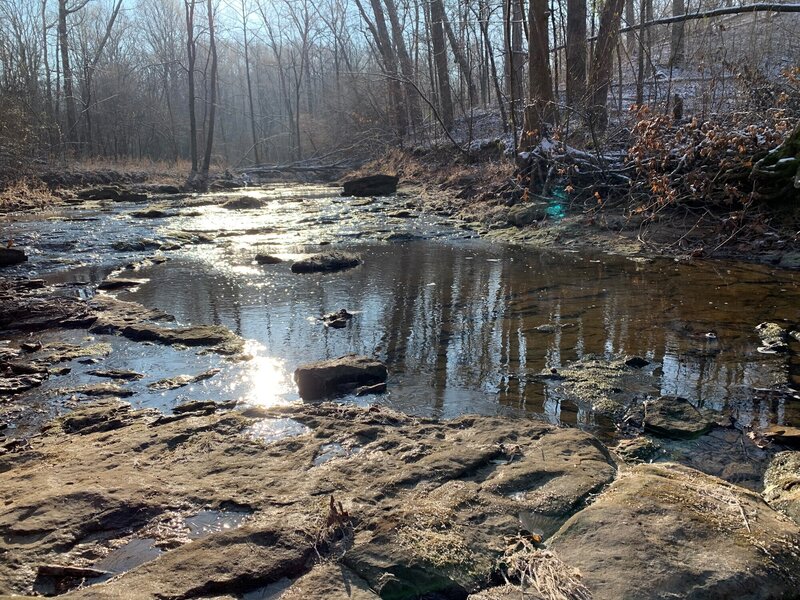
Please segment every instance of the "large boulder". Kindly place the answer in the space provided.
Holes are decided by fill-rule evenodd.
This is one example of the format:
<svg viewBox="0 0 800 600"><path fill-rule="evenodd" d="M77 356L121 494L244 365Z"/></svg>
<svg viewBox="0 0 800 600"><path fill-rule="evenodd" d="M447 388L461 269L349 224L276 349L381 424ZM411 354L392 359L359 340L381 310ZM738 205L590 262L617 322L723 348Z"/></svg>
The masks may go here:
<svg viewBox="0 0 800 600"><path fill-rule="evenodd" d="M782 512L800 524L800 452L794 451L787 451L777 454L771 462L764 476L764 490L763 495L766 501L774 508Z"/></svg>
<svg viewBox="0 0 800 600"><path fill-rule="evenodd" d="M390 195L396 193L399 177L380 174L349 180L344 182L342 196L354 196L358 197L373 196L381 196Z"/></svg>
<svg viewBox="0 0 800 600"><path fill-rule="evenodd" d="M13 248L0 248L0 267L10 266L22 263L28 260L28 258L25 253L21 250Z"/></svg>
<svg viewBox="0 0 800 600"><path fill-rule="evenodd" d="M294 371L294 379L298 387L298 391L301 397L306 400L317 400L340 393L354 390L359 386L376 384L386 381L388 374L387 366L379 361L365 356L347 355L339 358L321 361L300 366Z"/></svg>
<svg viewBox="0 0 800 600"><path fill-rule="evenodd" d="M794 574L800 569L800 529L786 517L767 506L758 494L688 468L673 464L638 465L625 472L593 503L572 517L552 539L549 547L570 567L578 569L595 600L676 598L704 600L735 598L761 599L797 597L797 581Z"/></svg>

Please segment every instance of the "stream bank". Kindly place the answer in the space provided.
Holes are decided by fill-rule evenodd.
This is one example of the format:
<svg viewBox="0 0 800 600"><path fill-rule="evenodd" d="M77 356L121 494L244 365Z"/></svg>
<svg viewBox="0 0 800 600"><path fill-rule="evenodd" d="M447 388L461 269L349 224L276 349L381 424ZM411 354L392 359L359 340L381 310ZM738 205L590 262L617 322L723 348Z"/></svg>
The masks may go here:
<svg viewBox="0 0 800 600"><path fill-rule="evenodd" d="M498 598L545 581L561 590L584 586L596 597L728 597L734 589L756 598L792 597L797 587L799 529L786 515L797 514L792 482L800 477L786 456L797 444L797 276L790 271L722 263L705 266L572 253L548 254L470 239L475 234L446 224L416 197L341 199L329 188L303 186L151 200L151 204L90 200L70 211L8 223L21 246L37 250L3 280L3 441L0 463L2 552L0 591L89 597L258 598L349 597L378 598ZM337 404L299 402L290 373L301 364L352 352L378 358L390 367L387 394L364 399L345 394ZM357 254L360 263L339 273L293 274L291 265L331 248ZM761 334L779 332L785 348L767 347ZM333 328L324 319L344 310L351 318ZM770 474L769 507L762 499L764 471ZM503 573L516 583L513 592L503 586Z"/></svg>

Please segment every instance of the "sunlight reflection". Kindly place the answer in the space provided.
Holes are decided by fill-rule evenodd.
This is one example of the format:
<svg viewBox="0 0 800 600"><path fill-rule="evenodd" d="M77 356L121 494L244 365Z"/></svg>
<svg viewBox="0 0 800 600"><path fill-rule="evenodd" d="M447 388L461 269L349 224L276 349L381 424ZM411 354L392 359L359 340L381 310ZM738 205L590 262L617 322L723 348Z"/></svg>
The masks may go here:
<svg viewBox="0 0 800 600"><path fill-rule="evenodd" d="M295 387L290 374L286 369L285 361L277 358L263 355L265 348L262 344L250 341L246 346L247 352L254 357L248 363L249 368L244 377L249 388L242 399L256 406L268 407L287 403L291 400L290 396L295 393Z"/></svg>

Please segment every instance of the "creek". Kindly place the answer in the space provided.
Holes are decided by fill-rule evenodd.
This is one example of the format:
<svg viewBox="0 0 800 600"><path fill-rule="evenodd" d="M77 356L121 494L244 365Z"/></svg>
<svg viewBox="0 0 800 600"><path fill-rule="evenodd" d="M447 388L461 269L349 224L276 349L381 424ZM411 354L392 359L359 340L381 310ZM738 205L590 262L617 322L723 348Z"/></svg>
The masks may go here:
<svg viewBox="0 0 800 600"><path fill-rule="evenodd" d="M220 207L215 196L192 198L170 206L166 217L156 219L131 216L142 207L117 202L2 221L3 235L29 251L30 262L3 272L40 277L59 286L60 293L89 296L109 274L141 279L139 286L115 293L118 297L171 313L182 324L223 324L246 339L250 361L230 362L213 355L198 356L195 350L148 345L109 336L95 336L94 342L110 342L113 351L105 358L70 362L71 372L25 394L39 410L12 423L23 434L71 405L64 388L98 381L89 370L121 368L142 372L146 377L128 384L134 405L165 410L188 399L240 400L249 405L270 406L299 400L291 375L299 364L354 353L376 357L389 365L389 393L345 400L364 404L376 401L410 414L448 418L467 413L533 415L612 436L614 424L563 391L557 380L542 379L539 374L587 357L640 356L649 363L638 395L655 397L667 394L683 396L698 406L728 415L741 427L761 428L771 423L800 425L800 341L791 340L789 353L763 354L754 327L764 320L795 327L800 321L800 273L762 266L710 261L681 263L666 259L646 260L578 252L543 251L483 241L437 216L422 212L414 198L364 200L337 197L337 189L315 186L277 186L242 192L264 201L262 209L231 210ZM360 254L363 265L343 272L307 275L290 272L292 261L327 248ZM220 368L217 376L173 390L149 389L156 380ZM326 327L320 317L344 308L355 316L344 329ZM87 342L85 331L49 333L36 339ZM285 262L258 266L255 254L268 252ZM167 262L141 261L155 253Z"/></svg>

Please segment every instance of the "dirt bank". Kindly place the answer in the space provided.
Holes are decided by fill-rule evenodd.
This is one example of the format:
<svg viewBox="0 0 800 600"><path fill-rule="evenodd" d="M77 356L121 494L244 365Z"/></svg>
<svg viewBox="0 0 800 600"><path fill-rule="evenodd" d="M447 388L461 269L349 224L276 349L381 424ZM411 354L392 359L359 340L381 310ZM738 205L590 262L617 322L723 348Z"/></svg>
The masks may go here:
<svg viewBox="0 0 800 600"><path fill-rule="evenodd" d="M588 200L571 195L568 188L552 199L529 196L516 180L512 162L494 147L468 158L449 151L430 151L423 153L392 151L359 169L353 176L382 172L400 177L400 193L415 198L428 210L450 217L483 237L545 249L588 249L635 257L671 256L682 259L721 258L765 263L787 268L800 268L800 224L796 208L789 206L732 207L728 210L682 205L661 208L655 213L638 213L628 210L623 202L605 201L600 197Z"/></svg>

